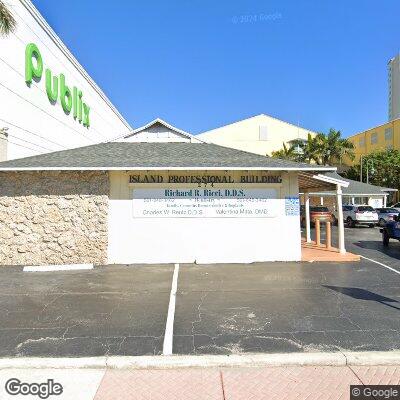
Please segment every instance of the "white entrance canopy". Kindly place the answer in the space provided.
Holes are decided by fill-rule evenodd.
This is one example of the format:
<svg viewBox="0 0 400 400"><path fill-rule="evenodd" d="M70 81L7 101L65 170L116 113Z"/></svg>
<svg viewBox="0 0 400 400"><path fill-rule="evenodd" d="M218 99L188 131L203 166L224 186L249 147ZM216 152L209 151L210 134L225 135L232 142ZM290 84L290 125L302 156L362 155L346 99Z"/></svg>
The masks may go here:
<svg viewBox="0 0 400 400"><path fill-rule="evenodd" d="M344 237L344 225L342 203L342 195L343 193L342 188L346 188L350 185L346 180L335 177L329 176L326 174L316 174L305 172L299 172L299 189L300 193L304 193L306 222L306 240L309 244L311 242L310 227L310 202L309 193L317 191L321 192L328 191L330 192L335 191L336 197L338 216L338 240L340 253L344 254L346 251Z"/></svg>
<svg viewBox="0 0 400 400"><path fill-rule="evenodd" d="M398 189L394 189L377 186L370 184L341 177L340 175L335 172L327 172L322 175L325 175L327 179L333 178L337 180L341 180L348 183L348 185L343 187L343 197L350 199L351 204L355 204L355 199L360 199L368 198L367 204L375 207L386 207L387 198L390 192L396 192ZM320 197L327 196L333 196L337 193L334 191L321 191L317 189L315 191L314 189L309 192L309 196L316 196ZM374 205L372 201L377 199L380 201L380 205Z"/></svg>

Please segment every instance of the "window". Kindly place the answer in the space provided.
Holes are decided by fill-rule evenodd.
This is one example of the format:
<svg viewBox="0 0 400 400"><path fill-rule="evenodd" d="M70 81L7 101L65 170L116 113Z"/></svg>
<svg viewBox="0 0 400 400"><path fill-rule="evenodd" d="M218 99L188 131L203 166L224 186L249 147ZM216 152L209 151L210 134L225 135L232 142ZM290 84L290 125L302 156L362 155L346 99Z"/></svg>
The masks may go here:
<svg viewBox="0 0 400 400"><path fill-rule="evenodd" d="M158 138L165 139L170 137L170 132L168 131L160 131L156 133L156 137Z"/></svg>
<svg viewBox="0 0 400 400"><path fill-rule="evenodd" d="M359 138L359 146L361 147L365 147L365 137L363 136Z"/></svg>
<svg viewBox="0 0 400 400"><path fill-rule="evenodd" d="M393 149L393 145L390 144L386 146L387 151L388 150L392 150Z"/></svg>
<svg viewBox="0 0 400 400"><path fill-rule="evenodd" d="M385 131L385 139L386 141L391 140L392 140L393 134L392 128L386 128Z"/></svg>
<svg viewBox="0 0 400 400"><path fill-rule="evenodd" d="M377 132L375 132L371 134L371 144L376 144L378 140L378 136Z"/></svg>
<svg viewBox="0 0 400 400"><path fill-rule="evenodd" d="M268 131L267 126L263 125L260 125L259 128L259 139L260 141L264 141L269 140L268 137Z"/></svg>
<svg viewBox="0 0 400 400"><path fill-rule="evenodd" d="M357 208L357 211L364 212L376 211L373 209L375 208L373 208L370 206L361 206Z"/></svg>

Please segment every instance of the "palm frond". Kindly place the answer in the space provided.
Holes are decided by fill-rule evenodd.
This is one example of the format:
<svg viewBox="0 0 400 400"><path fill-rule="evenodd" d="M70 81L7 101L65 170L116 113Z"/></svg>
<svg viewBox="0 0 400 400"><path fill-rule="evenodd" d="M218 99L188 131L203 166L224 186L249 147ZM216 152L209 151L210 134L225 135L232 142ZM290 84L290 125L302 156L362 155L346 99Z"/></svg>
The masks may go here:
<svg viewBox="0 0 400 400"><path fill-rule="evenodd" d="M0 0L0 35L8 35L9 33L14 31L16 27L16 21L14 17L11 12L2 0Z"/></svg>

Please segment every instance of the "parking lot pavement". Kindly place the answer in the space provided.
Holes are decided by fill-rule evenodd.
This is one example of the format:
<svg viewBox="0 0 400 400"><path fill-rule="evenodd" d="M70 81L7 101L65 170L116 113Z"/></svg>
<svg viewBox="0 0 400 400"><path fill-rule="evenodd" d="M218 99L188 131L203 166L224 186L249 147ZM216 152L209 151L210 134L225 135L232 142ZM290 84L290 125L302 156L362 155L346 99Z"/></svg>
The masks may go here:
<svg viewBox="0 0 400 400"><path fill-rule="evenodd" d="M169 308L174 265L106 266L82 271L29 273L13 267L0 269L0 357L42 356L59 357L117 355L149 355L162 353L168 313L173 313L173 354L225 354L253 352L294 352L348 350L358 351L400 349L400 275L382 265L364 259L355 263L260 263L254 264L180 265L177 283L176 307ZM379 229L355 228L346 230L346 243L348 250L376 260L399 271L400 243L393 242L387 251L380 243Z"/></svg>
<svg viewBox="0 0 400 400"><path fill-rule="evenodd" d="M92 270L64 272L42 272L34 273L22 272L21 268L4 268L0 270L0 357L13 356L50 356L54 357L71 356L96 356L108 354L131 355L160 354L162 350L162 345L168 306L173 265L154 265L152 266L123 266L97 267Z"/></svg>
<svg viewBox="0 0 400 400"><path fill-rule="evenodd" d="M345 228L345 234L347 237L346 241L349 251L365 256L384 263L390 266L394 267L400 271L400 242L396 240L391 239L388 247L384 247L382 243L382 237L378 227L372 228L374 229L363 227L358 227L354 228Z"/></svg>
<svg viewBox="0 0 400 400"><path fill-rule="evenodd" d="M400 347L400 280L397 275L368 261L364 260L358 263L263 263L248 265L237 264L213 265L181 265L175 316L174 352L180 354L227 354L249 352L282 352L352 350L391 350Z"/></svg>
<svg viewBox="0 0 400 400"><path fill-rule="evenodd" d="M352 228L345 227L345 238L346 250L351 252L383 263L400 271L400 242L392 239L388 247L384 247L382 243L382 237L379 231L379 227L371 228L360 226ZM332 244L337 247L337 228L335 225L332 229ZM325 234L325 230L323 225L321 232L322 239L324 242ZM315 237L315 233L314 229L311 229L311 236L313 240Z"/></svg>

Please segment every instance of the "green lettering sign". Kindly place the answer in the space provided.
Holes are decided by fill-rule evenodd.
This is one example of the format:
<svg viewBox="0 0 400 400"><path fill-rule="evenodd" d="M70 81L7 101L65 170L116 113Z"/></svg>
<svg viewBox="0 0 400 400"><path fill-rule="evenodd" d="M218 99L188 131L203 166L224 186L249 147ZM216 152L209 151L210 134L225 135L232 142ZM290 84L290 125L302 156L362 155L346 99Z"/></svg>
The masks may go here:
<svg viewBox="0 0 400 400"><path fill-rule="evenodd" d="M89 129L90 123L89 115L90 111L90 107L82 100L83 94L81 90L74 86L71 91L70 87L66 83L66 78L61 72L58 77L53 75L50 69L46 67L45 74L45 85L48 98L50 102L55 103L59 100L63 109L66 114L70 114L72 110L73 118ZM33 43L31 43L26 46L25 55L25 80L29 87L33 80L40 81L43 73L43 60L38 47Z"/></svg>
<svg viewBox="0 0 400 400"><path fill-rule="evenodd" d="M32 43L27 45L25 52L25 81L30 85L33 78L41 79L42 74L43 70L43 63L41 55L36 45ZM33 62L34 58L36 61L36 68L33 63Z"/></svg>

